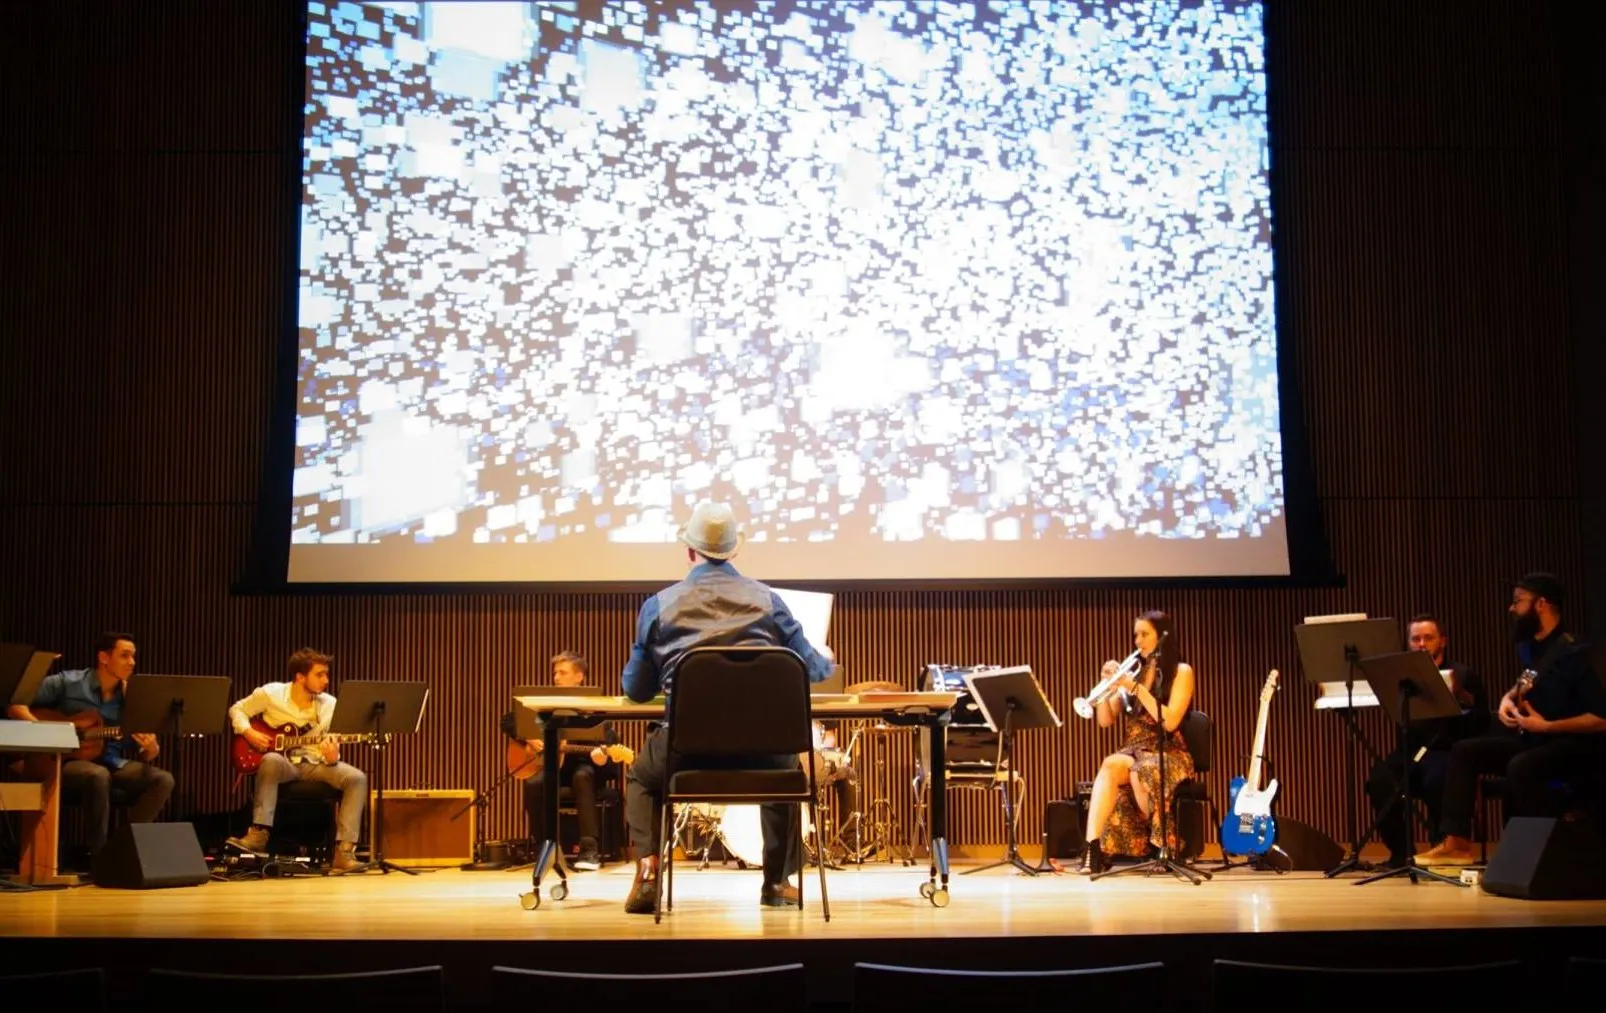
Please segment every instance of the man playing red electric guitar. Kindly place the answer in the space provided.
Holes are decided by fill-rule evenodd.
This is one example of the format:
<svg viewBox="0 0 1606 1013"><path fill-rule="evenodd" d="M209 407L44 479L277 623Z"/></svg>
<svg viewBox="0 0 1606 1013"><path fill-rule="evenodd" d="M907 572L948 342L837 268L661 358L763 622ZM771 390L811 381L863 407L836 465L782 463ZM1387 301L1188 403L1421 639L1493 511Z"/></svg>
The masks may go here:
<svg viewBox="0 0 1606 1013"><path fill-rule="evenodd" d="M290 681L267 683L230 707L229 716L235 732L266 753L256 774L252 824L246 836L228 839L231 845L255 853L266 853L281 783L304 779L326 783L343 793L337 811L337 846L331 871L338 874L359 867L355 855L368 790L365 773L340 759L338 743L332 739L299 745L284 753L268 751L275 745L273 737L252 726L253 717L274 728L294 727L298 735L316 735L327 730L336 706L336 698L328 693L330 656L306 647L291 654L287 666Z"/></svg>

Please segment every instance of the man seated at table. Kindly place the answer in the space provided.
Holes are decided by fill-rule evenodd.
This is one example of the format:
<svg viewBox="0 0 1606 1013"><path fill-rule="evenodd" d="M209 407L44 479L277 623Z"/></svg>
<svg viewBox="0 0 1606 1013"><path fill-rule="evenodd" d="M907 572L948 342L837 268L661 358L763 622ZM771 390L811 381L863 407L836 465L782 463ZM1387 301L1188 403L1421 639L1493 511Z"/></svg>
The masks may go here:
<svg viewBox="0 0 1606 1013"><path fill-rule="evenodd" d="M625 696L644 703L662 692L671 692L674 673L685 653L700 646L784 646L796 652L807 666L810 682L823 682L833 674L830 649L813 647L784 603L767 585L739 574L731 562L744 540L731 507L704 501L698 505L679 534L689 567L687 577L646 600L639 610L634 645L621 677ZM660 821L667 743L666 728L651 731L627 779L627 821L638 868L625 908L628 913L649 914L654 912L658 886L658 857L663 830ZM800 865L799 836L791 825L792 807L768 803L761 807L764 879L759 902L766 907L796 907L800 895L786 877ZM796 769L799 759L794 755L735 758L753 769Z"/></svg>

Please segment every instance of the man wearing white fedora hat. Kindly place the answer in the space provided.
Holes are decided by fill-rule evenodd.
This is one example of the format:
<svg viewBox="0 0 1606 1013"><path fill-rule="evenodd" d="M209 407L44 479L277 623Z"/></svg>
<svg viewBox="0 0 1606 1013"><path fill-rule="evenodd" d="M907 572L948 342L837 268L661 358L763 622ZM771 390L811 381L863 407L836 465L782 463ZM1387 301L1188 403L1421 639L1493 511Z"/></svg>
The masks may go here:
<svg viewBox="0 0 1606 1013"><path fill-rule="evenodd" d="M633 700L646 701L671 688L675 669L686 652L700 646L776 645L792 649L804 660L812 682L826 681L834 670L829 648L812 646L782 600L767 585L739 574L731 563L745 539L729 505L699 502L680 534L690 568L686 578L648 598L639 611L633 648L621 676L624 693ZM662 830L659 821L667 738L662 727L650 732L627 778L626 817L637 860L636 878L626 903L627 913L653 914L658 885L657 862ZM764 884L760 904L769 907L797 906L798 894L786 879L796 861L797 832L790 831L791 807L779 804L762 806ZM742 757L743 766L797 767L797 756Z"/></svg>

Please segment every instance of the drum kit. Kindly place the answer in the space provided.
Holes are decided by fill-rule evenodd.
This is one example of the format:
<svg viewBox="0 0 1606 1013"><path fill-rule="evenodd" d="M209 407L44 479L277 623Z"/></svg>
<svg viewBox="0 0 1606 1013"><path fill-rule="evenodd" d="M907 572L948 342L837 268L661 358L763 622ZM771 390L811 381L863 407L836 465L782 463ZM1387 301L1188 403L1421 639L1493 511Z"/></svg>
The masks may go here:
<svg viewBox="0 0 1606 1013"><path fill-rule="evenodd" d="M806 860L813 865L823 860L832 869L844 863L861 864L884 852L887 860L912 864L912 847L901 836L885 789L871 802L868 812L861 809L836 813L836 782L846 779L857 783L858 774L852 764L855 750L863 740L868 748L872 738L884 740L892 734L911 730L866 721L858 723L846 747L840 750L815 742L816 775L821 795L816 807L822 818L823 856L815 852L812 821L807 807L799 807L803 815L799 821ZM681 806L674 825L675 838L688 858L700 860L699 868L708 868L715 843L742 868L762 865L763 847L759 806L697 803ZM845 686L845 693L902 692L904 687L894 682L872 681ZM885 755L876 755L868 769L885 775ZM881 777L873 777L875 787L880 787Z"/></svg>

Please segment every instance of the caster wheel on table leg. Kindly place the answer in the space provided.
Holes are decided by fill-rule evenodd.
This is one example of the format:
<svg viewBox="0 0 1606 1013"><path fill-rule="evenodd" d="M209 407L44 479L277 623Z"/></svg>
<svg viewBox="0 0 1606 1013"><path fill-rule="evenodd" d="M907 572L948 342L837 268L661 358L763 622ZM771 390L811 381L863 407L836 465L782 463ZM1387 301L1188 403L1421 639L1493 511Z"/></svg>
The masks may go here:
<svg viewBox="0 0 1606 1013"><path fill-rule="evenodd" d="M531 911L536 910L540 905L541 899L539 894L532 891L521 894L519 900L521 906L524 910Z"/></svg>
<svg viewBox="0 0 1606 1013"><path fill-rule="evenodd" d="M930 900L934 895L936 888L934 883L928 881L922 883L919 888L920 897Z"/></svg>
<svg viewBox="0 0 1606 1013"><path fill-rule="evenodd" d="M558 901L562 901L566 899L568 892L567 884L560 882L552 887L550 893L553 900Z"/></svg>
<svg viewBox="0 0 1606 1013"><path fill-rule="evenodd" d="M949 892L945 889L936 889L931 894L929 898L933 906L939 908L946 908L949 904Z"/></svg>

